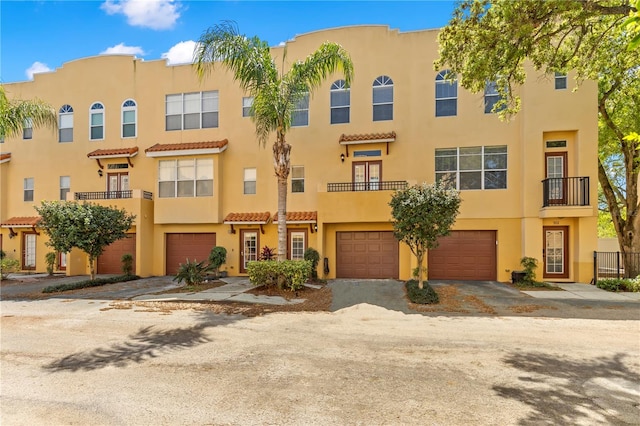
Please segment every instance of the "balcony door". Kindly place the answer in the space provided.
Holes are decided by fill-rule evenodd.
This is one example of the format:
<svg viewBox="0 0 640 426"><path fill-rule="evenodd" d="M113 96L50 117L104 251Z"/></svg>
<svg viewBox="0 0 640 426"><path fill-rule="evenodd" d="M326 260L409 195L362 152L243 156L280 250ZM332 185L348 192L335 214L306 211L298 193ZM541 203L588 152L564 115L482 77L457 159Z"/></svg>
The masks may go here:
<svg viewBox="0 0 640 426"><path fill-rule="evenodd" d="M129 191L129 176L128 172L121 172L119 173L109 173L107 176L107 186L108 198L121 198L121 191Z"/></svg>
<svg viewBox="0 0 640 426"><path fill-rule="evenodd" d="M567 180L565 179L567 176L567 152L559 152L557 153L546 153L546 174L549 204L565 205L567 200Z"/></svg>
<svg viewBox="0 0 640 426"><path fill-rule="evenodd" d="M353 185L355 191L372 190L380 190L381 175L382 161L375 161L353 162Z"/></svg>

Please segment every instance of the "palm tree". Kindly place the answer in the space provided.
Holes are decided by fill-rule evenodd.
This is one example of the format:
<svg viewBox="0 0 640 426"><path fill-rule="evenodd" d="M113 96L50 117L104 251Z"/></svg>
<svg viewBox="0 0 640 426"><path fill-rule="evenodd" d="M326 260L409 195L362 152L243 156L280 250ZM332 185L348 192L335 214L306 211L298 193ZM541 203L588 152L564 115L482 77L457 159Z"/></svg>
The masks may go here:
<svg viewBox="0 0 640 426"><path fill-rule="evenodd" d="M29 100L9 100L6 95L4 86L0 85L0 138L17 136L21 134L26 123L29 119L34 128L45 127L57 128L57 120L55 110L49 105L39 99Z"/></svg>
<svg viewBox="0 0 640 426"><path fill-rule="evenodd" d="M213 68L216 61L232 72L235 79L243 90L253 97L252 114L259 143L264 147L271 132L276 132L276 139L273 144L273 159L278 188L278 260L286 260L286 216L287 182L290 170L290 156L291 146L287 143L285 136L291 125L291 115L296 104L308 94L312 94L331 73L341 70L348 88L353 74L353 65L349 55L340 45L327 41L303 60L294 62L285 73L286 45L282 57L283 67L279 70L276 65L268 44L257 37L249 38L239 33L236 24L229 22L223 22L208 29L200 38L194 54L194 63L198 76L202 81Z"/></svg>

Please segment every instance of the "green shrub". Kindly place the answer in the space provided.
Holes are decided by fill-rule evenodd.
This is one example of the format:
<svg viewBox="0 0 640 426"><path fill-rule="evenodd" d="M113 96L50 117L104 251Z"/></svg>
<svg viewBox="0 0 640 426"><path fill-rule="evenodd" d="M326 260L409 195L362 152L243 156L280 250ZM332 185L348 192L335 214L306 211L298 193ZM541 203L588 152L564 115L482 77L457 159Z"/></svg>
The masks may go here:
<svg viewBox="0 0 640 426"><path fill-rule="evenodd" d="M130 253L126 253L122 255L121 260L121 264L122 264L121 268L122 272L126 275L132 275L133 271L133 257Z"/></svg>
<svg viewBox="0 0 640 426"><path fill-rule="evenodd" d="M428 282L423 281L423 288L421 289L419 288L418 281L413 279L406 282L405 285L407 290L407 294L410 301L417 304L435 304L439 303L439 299L438 295Z"/></svg>
<svg viewBox="0 0 640 426"><path fill-rule="evenodd" d="M56 257L57 257L55 252L50 252L46 253L45 257L46 269L49 276L53 275L55 263L56 263Z"/></svg>
<svg viewBox="0 0 640 426"><path fill-rule="evenodd" d="M226 261L227 250L223 247L219 246L215 246L211 251L208 259L210 268L215 272L216 277L219 277L220 274L219 271L220 268Z"/></svg>
<svg viewBox="0 0 640 426"><path fill-rule="evenodd" d="M255 285L277 286L279 288L294 291L302 288L311 273L311 262L306 260L287 260L283 261L271 261L249 262L247 266L247 271L250 281Z"/></svg>
<svg viewBox="0 0 640 426"><path fill-rule="evenodd" d="M178 272L172 281L176 281L180 284L184 280L187 286L197 285L201 284L204 280L207 274L211 269L207 264L206 266L206 261L202 261L198 262L195 261L191 262L188 258L185 264L181 263L179 267Z"/></svg>
<svg viewBox="0 0 640 426"><path fill-rule="evenodd" d="M633 279L627 279L629 278L621 279L614 278L608 279L602 279L597 281L596 286L607 291L616 292L624 291L633 292L640 292L640 276Z"/></svg>
<svg viewBox="0 0 640 426"><path fill-rule="evenodd" d="M17 272L20 266L20 262L16 259L12 259L7 257L5 257L0 260L0 280L8 279L8 274Z"/></svg>
<svg viewBox="0 0 640 426"><path fill-rule="evenodd" d="M536 277L535 270L538 265L538 260L534 258L530 257L523 257L520 262L521 265L524 269L525 275L523 281L528 284L532 284L536 282Z"/></svg>
<svg viewBox="0 0 640 426"><path fill-rule="evenodd" d="M311 247L308 247L305 251L303 256L304 260L311 262L311 276L312 280L317 281L318 279L317 267L320 259L320 255L318 251Z"/></svg>
<svg viewBox="0 0 640 426"><path fill-rule="evenodd" d="M107 278L97 278L93 280L87 280L71 283L45 287L42 291L44 293L55 293L79 289L102 286L103 285L130 281L140 279L140 277L136 275L123 275Z"/></svg>

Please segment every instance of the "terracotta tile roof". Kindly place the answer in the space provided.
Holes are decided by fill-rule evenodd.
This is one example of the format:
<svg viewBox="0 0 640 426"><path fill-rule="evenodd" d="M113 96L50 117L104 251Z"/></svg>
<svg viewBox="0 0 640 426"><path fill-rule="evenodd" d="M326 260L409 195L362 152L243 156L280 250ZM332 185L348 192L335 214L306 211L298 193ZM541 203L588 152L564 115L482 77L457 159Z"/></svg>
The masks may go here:
<svg viewBox="0 0 640 426"><path fill-rule="evenodd" d="M41 218L39 215L34 217L13 217L5 221L0 224L3 227L14 227L25 226L32 227L37 225Z"/></svg>
<svg viewBox="0 0 640 426"><path fill-rule="evenodd" d="M391 139L395 140L396 136L395 130L391 132L383 133L375 133L357 134L347 135L343 134L340 136L339 143L348 142L368 141L385 140Z"/></svg>
<svg viewBox="0 0 640 426"><path fill-rule="evenodd" d="M186 143L162 144L156 144L146 149L145 152L159 152L163 151L186 150L209 149L221 148L227 145L229 140L225 139L219 141L196 142Z"/></svg>
<svg viewBox="0 0 640 426"><path fill-rule="evenodd" d="M267 224L271 216L270 212L263 212L261 213L230 213L224 218L224 223L247 223L252 222L258 224L260 223Z"/></svg>
<svg viewBox="0 0 640 426"><path fill-rule="evenodd" d="M92 158L107 156L111 156L111 157L115 156L130 157L137 153L139 149L138 147L129 147L131 148L108 149L98 149L87 154L87 157Z"/></svg>
<svg viewBox="0 0 640 426"><path fill-rule="evenodd" d="M11 153L0 153L0 161L9 160L11 159Z"/></svg>
<svg viewBox="0 0 640 426"><path fill-rule="evenodd" d="M313 222L317 221L317 211L303 211L299 212L286 212L286 222ZM278 213L276 212L273 217L273 222L277 222L278 218Z"/></svg>

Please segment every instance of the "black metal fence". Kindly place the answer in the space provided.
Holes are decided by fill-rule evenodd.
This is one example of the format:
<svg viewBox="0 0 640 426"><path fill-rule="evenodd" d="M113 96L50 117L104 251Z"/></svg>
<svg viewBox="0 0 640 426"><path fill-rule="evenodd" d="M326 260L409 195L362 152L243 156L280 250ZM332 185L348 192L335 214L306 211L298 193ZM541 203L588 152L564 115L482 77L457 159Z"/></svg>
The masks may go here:
<svg viewBox="0 0 640 426"><path fill-rule="evenodd" d="M617 252L594 252L594 274L595 280L606 278L635 278L640 272L640 253L636 252L627 253Z"/></svg>
<svg viewBox="0 0 640 426"><path fill-rule="evenodd" d="M587 206L590 204L589 193L589 177L570 177L566 178L549 178L542 181L543 185L543 207L556 206Z"/></svg>
<svg viewBox="0 0 640 426"><path fill-rule="evenodd" d="M131 189L126 191L117 191L95 192L79 192L75 193L75 200L91 200L114 199L125 199L132 198L132 193Z"/></svg>
<svg viewBox="0 0 640 426"><path fill-rule="evenodd" d="M406 189L408 185L407 181L369 181L365 182L356 182L334 183L327 183L327 192L339 192L362 191L394 190Z"/></svg>

